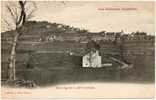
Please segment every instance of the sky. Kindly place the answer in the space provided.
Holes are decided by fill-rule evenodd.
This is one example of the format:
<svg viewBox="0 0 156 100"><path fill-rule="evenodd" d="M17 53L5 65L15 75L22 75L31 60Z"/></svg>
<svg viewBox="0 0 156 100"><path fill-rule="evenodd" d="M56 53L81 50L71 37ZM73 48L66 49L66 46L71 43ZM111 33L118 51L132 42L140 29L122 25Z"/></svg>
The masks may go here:
<svg viewBox="0 0 156 100"><path fill-rule="evenodd" d="M139 31L143 31L148 33L149 34L154 34L154 21L154 2L150 1L151 2L144 1L140 2L134 1L120 1L122 2L114 1L67 1L63 2L59 1L37 1L36 3L37 9L34 14L34 17L30 20L45 21L60 23L80 28L89 30L91 32L109 31L110 32L120 32L122 29L125 33L129 33Z"/></svg>

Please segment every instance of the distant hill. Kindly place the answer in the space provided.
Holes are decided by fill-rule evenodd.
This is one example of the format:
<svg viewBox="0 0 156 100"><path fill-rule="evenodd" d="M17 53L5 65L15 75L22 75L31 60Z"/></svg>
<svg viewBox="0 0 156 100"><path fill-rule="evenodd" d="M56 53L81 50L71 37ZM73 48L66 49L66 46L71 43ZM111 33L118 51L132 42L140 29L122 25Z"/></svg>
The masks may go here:
<svg viewBox="0 0 156 100"><path fill-rule="evenodd" d="M70 34L79 33L81 34L86 33L90 33L87 30L83 29L76 28L71 26L58 23L50 23L46 21L29 21L25 23L26 30L27 31L22 34L23 36L27 35L31 35L30 39L31 38L36 36L37 37L38 35L38 39L40 37L45 37L51 34L62 34L66 33ZM3 40L11 40L13 36L15 31L13 30L4 32L1 33L2 39Z"/></svg>
<svg viewBox="0 0 156 100"><path fill-rule="evenodd" d="M76 28L71 26L66 25L57 23L50 23L46 21L38 22L34 21L30 21L25 24L25 25L28 29L28 33L31 34L44 32L48 32L51 31L49 32L62 33L80 33L89 32L87 30L83 29Z"/></svg>

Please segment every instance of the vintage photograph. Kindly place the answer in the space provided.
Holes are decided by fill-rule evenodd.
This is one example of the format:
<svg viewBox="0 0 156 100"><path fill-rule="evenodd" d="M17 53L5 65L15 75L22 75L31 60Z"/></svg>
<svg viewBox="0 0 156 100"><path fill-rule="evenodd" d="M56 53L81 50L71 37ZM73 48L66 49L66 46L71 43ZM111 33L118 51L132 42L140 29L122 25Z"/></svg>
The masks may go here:
<svg viewBox="0 0 156 100"><path fill-rule="evenodd" d="M91 98L127 98L141 98L145 97L150 98L154 97L155 67L155 16L154 12L155 8L154 1L137 1L133 2L127 1L36 1L19 0L15 1L1 1L1 74L2 98L11 98L11 95L21 95L26 95L30 94L33 95L33 91L40 88L45 89L43 88L53 87L54 89L46 90L58 93L61 90L62 95L66 91L76 91L77 95L79 90L88 91L88 95L82 96L84 95L80 93L78 97L76 94L69 96L59 96L63 98L84 98L82 97ZM134 85L129 85L140 92L133 92L121 87L130 87L126 84L137 84L136 89ZM113 95L115 94L119 94L116 89L109 85L111 84L125 90L119 95ZM51 93L44 95L44 99L48 95L48 98L55 98L59 97ZM16 89L24 89L29 90L29 93L25 92L15 92ZM82 85L75 86L69 84L85 84L85 83L93 85L81 86ZM93 91L100 92L100 96L96 95L90 95ZM108 91L114 91L111 95L107 96L104 92ZM105 86L106 87L110 87L108 90L105 88L102 89L104 83L110 84ZM144 88L144 85L150 85L150 88ZM99 91L98 83L103 91ZM126 90L130 96L124 95ZM149 93L149 95L144 95L143 91ZM128 92L137 93L132 96ZM15 89L14 92L9 90L11 88ZM30 96L33 98L38 98L34 96ZM123 85L118 86L118 84L125 84Z"/></svg>

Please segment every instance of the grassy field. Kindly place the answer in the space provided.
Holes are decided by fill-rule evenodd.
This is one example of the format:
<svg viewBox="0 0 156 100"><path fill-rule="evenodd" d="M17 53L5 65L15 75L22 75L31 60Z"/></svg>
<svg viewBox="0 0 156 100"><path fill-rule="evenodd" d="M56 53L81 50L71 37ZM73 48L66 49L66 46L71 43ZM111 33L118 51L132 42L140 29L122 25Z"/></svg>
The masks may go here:
<svg viewBox="0 0 156 100"><path fill-rule="evenodd" d="M117 67L120 66L119 64L110 60L106 57L103 57L102 62L104 63L109 62L113 64L114 65L110 68L82 68L81 64L82 58L83 57L77 56L71 56L67 54L59 54L46 53L42 54L34 54L29 62L29 66L25 65L22 70L18 70L16 74L17 74L18 78L28 80L32 80L38 85L49 85L54 84L82 82L93 82L97 81L102 82L139 82L145 83L148 82L154 82L154 57L152 56L146 56L148 57L142 56L136 56L138 57L133 56L133 62L134 66L132 69L128 70L118 70ZM21 65L16 67L18 68L16 69L20 69ZM129 61L131 61L130 58Z"/></svg>
<svg viewBox="0 0 156 100"><path fill-rule="evenodd" d="M17 70L16 74L19 79L32 80L38 85L58 84L61 83L83 82L94 81L101 81L106 82L110 81L121 82L154 82L154 60L155 62L154 55L154 50L153 46L143 46L138 44L138 46L126 46L123 51L123 58L129 63L133 64L133 68L129 70L118 70L117 68L122 65L109 59L108 60L108 56L113 56L118 59L121 59L120 51L117 50L119 49L112 44L104 44L100 51L102 58L102 63L111 63L114 65L110 68L97 68L99 69L91 68L82 68L82 50L74 48L74 45L71 46L71 50L75 52L76 56L70 56L67 52L61 53L57 53L55 52L69 50L71 43L68 44L63 46L63 43L41 43L41 45L32 46L31 44L28 45L30 48L25 49L27 45L20 44L19 44L17 49L16 70ZM1 48L2 52L2 78L6 80L7 68L7 64L8 64L7 60L9 56L9 48L11 48L4 43ZM43 52L37 52L31 51L31 47L32 49L33 50L47 50L51 51L49 53ZM77 45L77 48L81 47L81 45ZM41 47L37 48L35 48L39 46Z"/></svg>

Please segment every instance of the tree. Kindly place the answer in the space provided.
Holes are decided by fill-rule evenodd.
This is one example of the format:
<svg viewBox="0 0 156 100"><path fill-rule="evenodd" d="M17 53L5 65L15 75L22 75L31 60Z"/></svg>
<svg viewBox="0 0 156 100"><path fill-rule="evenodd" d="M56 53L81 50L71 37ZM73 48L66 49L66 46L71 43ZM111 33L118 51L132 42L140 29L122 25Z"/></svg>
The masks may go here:
<svg viewBox="0 0 156 100"><path fill-rule="evenodd" d="M15 1L13 2L9 2L8 6L7 4L6 7L7 11L9 14L10 15L6 17L9 17L9 20L7 20L3 19L3 20L9 28L10 29L14 29L15 31L13 35L13 38L11 51L9 61L8 76L10 77L7 79L12 80L16 80L16 69L15 65L16 67L15 61L16 63L16 50L19 37L25 32L26 32L27 28L24 25L29 19L33 17L33 14L36 9L36 6L34 2L29 3L26 1L17 1L16 4L18 5L15 5ZM30 7L27 5L29 4L33 3L31 4L33 4L33 8L31 10ZM13 21L13 23L15 27L11 27L12 23ZM12 19L12 22L11 21Z"/></svg>

